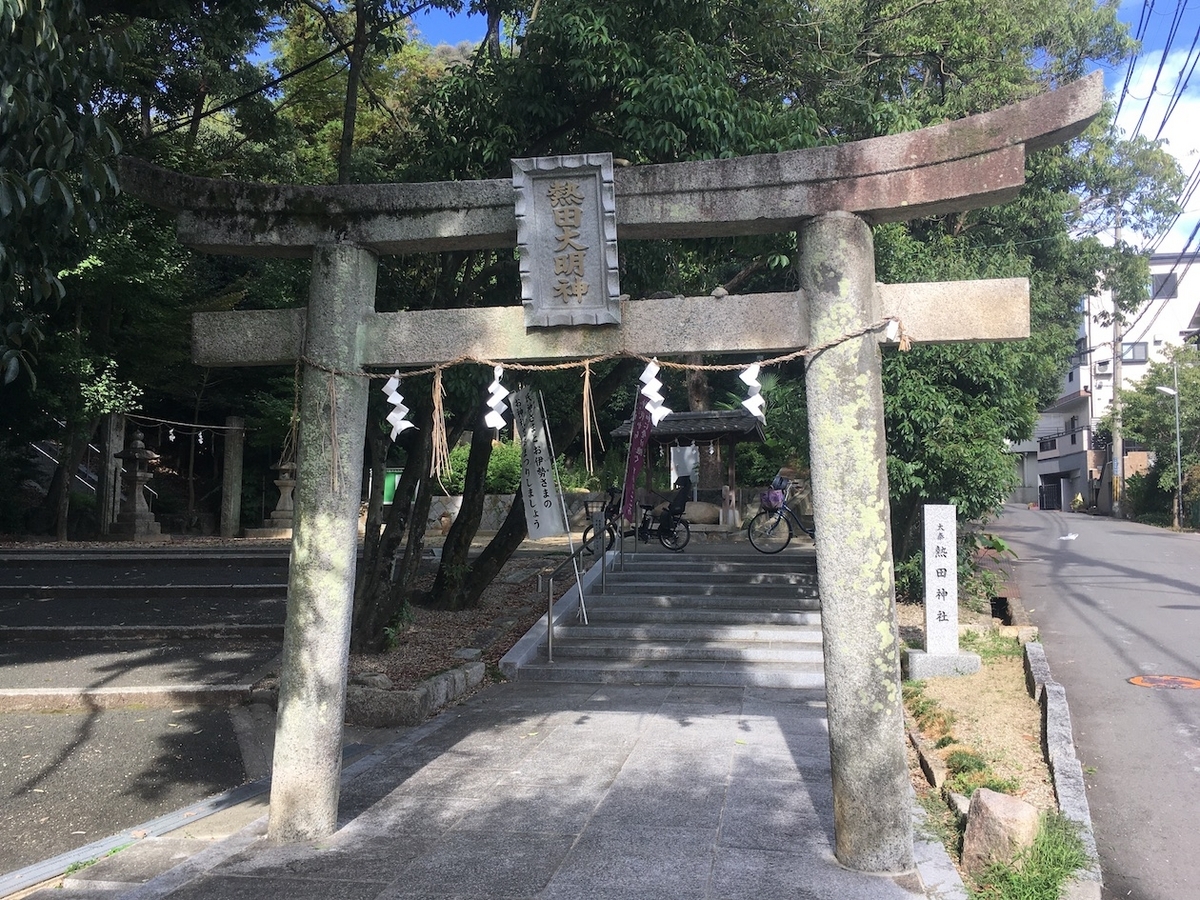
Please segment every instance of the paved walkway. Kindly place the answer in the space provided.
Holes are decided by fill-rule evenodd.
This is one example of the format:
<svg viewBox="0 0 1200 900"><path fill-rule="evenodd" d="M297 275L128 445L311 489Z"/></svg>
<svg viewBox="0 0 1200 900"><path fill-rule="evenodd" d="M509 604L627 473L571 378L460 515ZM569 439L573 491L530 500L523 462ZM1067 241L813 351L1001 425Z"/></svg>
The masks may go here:
<svg viewBox="0 0 1200 900"><path fill-rule="evenodd" d="M79 873L66 885L90 896L118 897L122 886L139 900L162 897L272 900L506 898L640 900L694 898L829 898L861 900L964 896L941 847L921 842L921 879L864 875L840 868L832 854L833 818L825 711L819 694L765 689L513 684L495 685L348 767L343 784L340 831L317 845L271 847L265 840L266 817L150 881L130 849ZM42 900L72 896L71 890L35 894Z"/></svg>
<svg viewBox="0 0 1200 900"><path fill-rule="evenodd" d="M158 839L130 828L132 846L68 877L65 890L39 891L42 900L76 898L213 898L219 900L414 898L441 900L461 898L756 898L966 898L942 845L922 840L918 844L919 874L897 879L848 872L834 860L829 751L822 693L792 690L511 683L491 686L419 727L386 734L373 750L348 731L356 758L344 772L340 830L319 845L272 848L266 843L265 793L232 805L208 819L187 821L192 812L181 812L179 828ZM231 663L213 658L219 672Z"/></svg>

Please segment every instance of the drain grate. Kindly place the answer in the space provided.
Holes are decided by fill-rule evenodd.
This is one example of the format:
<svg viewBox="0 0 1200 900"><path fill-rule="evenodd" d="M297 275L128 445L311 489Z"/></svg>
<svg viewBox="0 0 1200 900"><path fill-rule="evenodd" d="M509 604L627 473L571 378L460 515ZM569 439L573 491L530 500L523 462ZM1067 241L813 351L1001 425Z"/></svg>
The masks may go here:
<svg viewBox="0 0 1200 900"><path fill-rule="evenodd" d="M1166 689L1200 689L1200 679L1183 676L1169 675L1139 675L1128 679L1129 683L1142 687Z"/></svg>

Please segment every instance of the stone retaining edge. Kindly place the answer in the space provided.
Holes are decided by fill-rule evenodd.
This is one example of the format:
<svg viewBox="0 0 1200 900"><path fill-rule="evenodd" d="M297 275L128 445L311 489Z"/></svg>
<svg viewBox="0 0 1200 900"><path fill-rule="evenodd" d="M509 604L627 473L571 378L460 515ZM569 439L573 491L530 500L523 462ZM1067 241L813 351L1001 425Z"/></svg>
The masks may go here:
<svg viewBox="0 0 1200 900"><path fill-rule="evenodd" d="M1053 681L1042 643L1030 642L1025 645L1025 663L1026 683L1031 697L1038 701L1041 714L1043 755L1049 767L1056 796L1062 814L1077 825L1088 861L1064 886L1060 894L1061 900L1100 900L1102 892L1102 874L1086 792L1082 766L1076 754L1065 687Z"/></svg>
<svg viewBox="0 0 1200 900"><path fill-rule="evenodd" d="M1079 826L1079 834L1089 861L1070 878L1060 891L1060 900L1102 900L1102 875L1086 793L1082 767L1075 750L1065 688L1052 680L1043 645L1038 642L1026 642L1024 646L1024 663L1026 686L1030 696L1038 702L1041 713L1042 751L1049 768L1060 813ZM922 769L931 784L940 789L945 777L945 769L932 748L913 725L907 728L909 739L918 757Z"/></svg>
<svg viewBox="0 0 1200 900"><path fill-rule="evenodd" d="M393 691L352 684L347 689L345 724L367 727L415 726L425 721L430 715L463 696L481 684L485 675L485 663L476 660L430 678L411 690Z"/></svg>
<svg viewBox="0 0 1200 900"><path fill-rule="evenodd" d="M520 679L519 669L536 661L546 643L548 615L543 615L510 649L499 661L499 666L506 679L516 681ZM572 582L570 588L553 604L552 611L554 625L561 625L576 614L579 602L579 585ZM584 574L582 581L585 602L590 589L600 578L601 566L594 562ZM614 549L606 551L603 562L613 572L620 550Z"/></svg>

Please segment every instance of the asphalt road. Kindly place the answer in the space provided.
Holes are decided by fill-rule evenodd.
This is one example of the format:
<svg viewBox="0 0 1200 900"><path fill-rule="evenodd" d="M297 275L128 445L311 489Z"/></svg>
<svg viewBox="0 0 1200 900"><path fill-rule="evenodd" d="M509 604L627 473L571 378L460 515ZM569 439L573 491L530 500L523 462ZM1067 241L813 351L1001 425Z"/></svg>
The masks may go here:
<svg viewBox="0 0 1200 900"><path fill-rule="evenodd" d="M230 709L189 709L184 710L142 709L54 713L0 713L0 873L10 872L109 836L241 784L247 777Z"/></svg>
<svg viewBox="0 0 1200 900"><path fill-rule="evenodd" d="M1104 879L1106 900L1193 900L1200 895L1200 690L1135 687L1128 679L1141 675L1169 675L1200 679L1200 534L1182 534L1107 518L1010 506L990 529L1011 544L1018 558L1008 566L1032 620L1039 627L1053 677L1066 688L1078 754L1083 765Z"/></svg>
<svg viewBox="0 0 1200 900"><path fill-rule="evenodd" d="M42 640L0 640L0 687L20 691L54 688L136 688L140 685L232 684L265 667L280 653L279 639L271 632L253 640L171 637L169 627L248 625L281 630L286 603L287 550L228 552L210 549L198 553L157 548L138 557L127 550L0 551L0 628L51 628ZM246 708L96 709L73 712L0 712L0 873L7 873L94 842L263 776L267 769L262 744L269 742L269 711ZM168 626L167 637L137 640L77 639L110 626Z"/></svg>

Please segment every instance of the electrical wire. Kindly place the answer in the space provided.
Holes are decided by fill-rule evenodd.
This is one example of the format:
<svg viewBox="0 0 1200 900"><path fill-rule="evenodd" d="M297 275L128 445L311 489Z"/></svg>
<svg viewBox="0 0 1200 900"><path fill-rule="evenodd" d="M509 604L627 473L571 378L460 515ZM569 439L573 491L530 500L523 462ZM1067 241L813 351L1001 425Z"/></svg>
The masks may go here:
<svg viewBox="0 0 1200 900"><path fill-rule="evenodd" d="M1186 8L1186 0L1177 0L1176 8L1168 32L1148 96L1140 114L1136 126L1132 129L1132 134L1136 135L1140 133L1148 111L1157 93L1158 84L1175 40L1183 13Z"/></svg>

